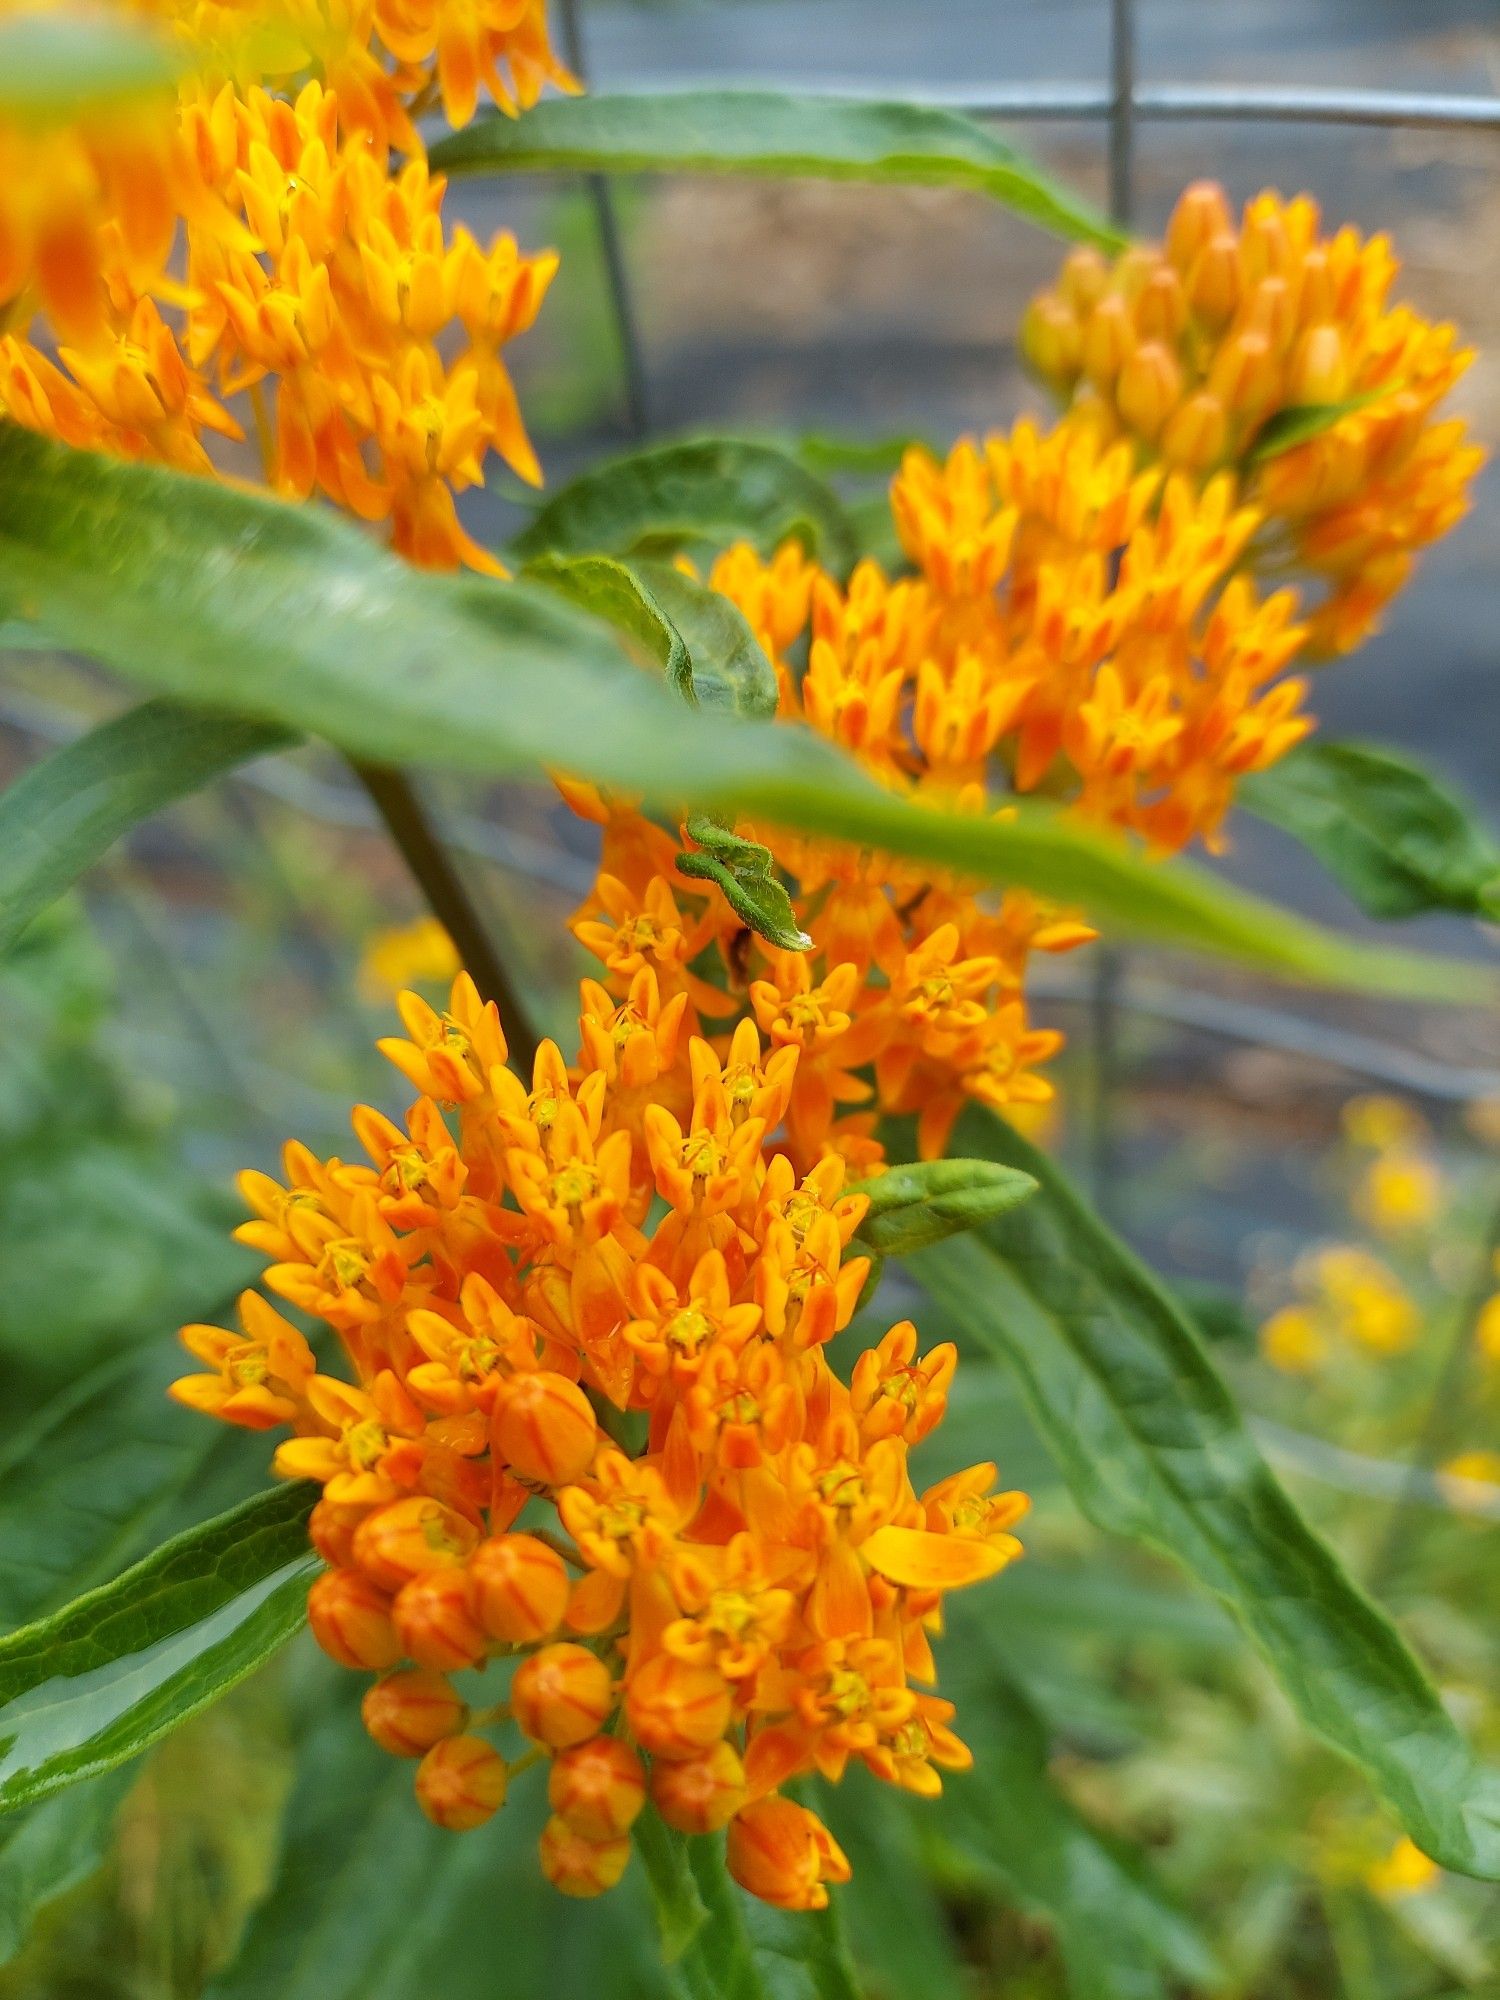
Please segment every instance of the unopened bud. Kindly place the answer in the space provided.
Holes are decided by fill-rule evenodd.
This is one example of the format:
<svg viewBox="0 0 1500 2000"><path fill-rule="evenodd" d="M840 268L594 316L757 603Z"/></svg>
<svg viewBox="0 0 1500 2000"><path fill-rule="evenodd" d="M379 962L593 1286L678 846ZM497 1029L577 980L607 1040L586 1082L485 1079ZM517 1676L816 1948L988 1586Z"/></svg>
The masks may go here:
<svg viewBox="0 0 1500 2000"><path fill-rule="evenodd" d="M354 1531L370 1511L368 1507L334 1502L324 1497L313 1508L308 1522L309 1538L317 1552L332 1568L350 1568L354 1565L353 1542Z"/></svg>
<svg viewBox="0 0 1500 2000"><path fill-rule="evenodd" d="M1244 333L1229 338L1216 354L1210 371L1209 388L1232 418L1241 421L1259 419L1278 401L1282 375L1264 334Z"/></svg>
<svg viewBox="0 0 1500 2000"><path fill-rule="evenodd" d="M615 1706L612 1680L608 1669L599 1658L585 1647L569 1642L552 1643L519 1664L511 1686L511 1707L517 1724L531 1740L555 1748L564 1748L597 1734Z"/></svg>
<svg viewBox="0 0 1500 2000"><path fill-rule="evenodd" d="M494 1638L508 1644L530 1645L548 1637L560 1627L571 1589L568 1573L561 1555L532 1535L518 1533L493 1537L480 1544L471 1561L469 1570L481 1623Z"/></svg>
<svg viewBox="0 0 1500 2000"><path fill-rule="evenodd" d="M348 1668L376 1671L392 1666L402 1657L403 1648L392 1618L390 1598L365 1576L354 1570L334 1570L316 1579L308 1595L308 1620L318 1645L337 1663Z"/></svg>
<svg viewBox="0 0 1500 2000"><path fill-rule="evenodd" d="M1020 333L1020 347L1023 358L1036 375L1050 385L1066 389L1076 379L1081 361L1082 333L1078 321L1066 305L1054 295L1044 293L1031 301L1023 318Z"/></svg>
<svg viewBox="0 0 1500 2000"><path fill-rule="evenodd" d="M470 1831L488 1821L505 1801L508 1776L506 1761L488 1743L472 1735L455 1735L434 1745L422 1760L415 1777L416 1798L427 1817L440 1827L456 1832Z"/></svg>
<svg viewBox="0 0 1500 2000"><path fill-rule="evenodd" d="M1189 271L1186 286L1188 301L1194 313L1211 329L1216 330L1228 324L1238 308L1244 289L1240 267L1237 238L1230 232L1211 239L1198 254Z"/></svg>
<svg viewBox="0 0 1500 2000"><path fill-rule="evenodd" d="M732 1704L730 1691L724 1679L711 1668L692 1665L670 1654L661 1654L631 1674L626 1689L626 1716L640 1744L655 1756L672 1759L692 1757L723 1736L729 1722Z"/></svg>
<svg viewBox="0 0 1500 2000"><path fill-rule="evenodd" d="M1290 347L1296 331L1296 313L1290 285L1284 277L1270 275L1256 283L1243 302L1236 323L1236 332L1263 334L1268 340L1272 354L1281 357Z"/></svg>
<svg viewBox="0 0 1500 2000"><path fill-rule="evenodd" d="M1057 290L1062 300L1079 315L1087 314L1102 298L1109 285L1109 269L1100 252L1091 246L1078 246L1065 259L1059 275Z"/></svg>
<svg viewBox="0 0 1500 2000"><path fill-rule="evenodd" d="M435 1744L462 1731L468 1719L468 1707L443 1675L422 1669L405 1669L373 1684L364 1695L361 1711L366 1730L382 1749L395 1756L416 1757L424 1755Z"/></svg>
<svg viewBox="0 0 1500 2000"><path fill-rule="evenodd" d="M1234 222L1223 190L1217 183L1202 180L1189 185L1179 197L1168 223L1165 239L1166 254L1180 272L1187 272L1206 245L1217 237L1234 234Z"/></svg>
<svg viewBox="0 0 1500 2000"><path fill-rule="evenodd" d="M1176 270L1168 265L1161 265L1151 274L1134 303L1134 320L1137 331L1143 340L1159 340L1171 346L1176 343L1186 325L1188 309L1184 286Z"/></svg>
<svg viewBox="0 0 1500 2000"><path fill-rule="evenodd" d="M1089 380L1102 390L1111 387L1124 361L1135 345L1135 336L1128 304L1120 293L1109 293L1094 309L1084 326L1082 352L1083 370Z"/></svg>
<svg viewBox="0 0 1500 2000"><path fill-rule="evenodd" d="M1164 430L1161 443L1162 454L1168 463L1193 471L1206 470L1223 458L1227 447L1228 433L1227 417L1223 406L1211 392L1203 390L1188 398L1174 411Z"/></svg>
<svg viewBox="0 0 1500 2000"><path fill-rule="evenodd" d="M469 1576L463 1568L437 1570L412 1579L398 1592L394 1607L395 1623L407 1655L420 1666L440 1672L453 1672L475 1665L487 1652L487 1637L475 1614Z"/></svg>
<svg viewBox="0 0 1500 2000"><path fill-rule="evenodd" d="M416 1575L461 1563L478 1540L478 1530L464 1518L429 1495L412 1495L375 1510L359 1526L352 1541L357 1565L381 1587L395 1591Z"/></svg>
<svg viewBox="0 0 1500 2000"><path fill-rule="evenodd" d="M504 1461L519 1477L535 1484L556 1487L573 1483L587 1470L598 1444L598 1428L594 1413L582 1389L559 1373L542 1369L517 1376L504 1386L496 1401L493 1425L494 1446Z"/></svg>
<svg viewBox="0 0 1500 2000"><path fill-rule="evenodd" d="M538 1850L541 1869L547 1880L563 1894L584 1900L606 1892L620 1881L630 1858L631 1842L627 1835L603 1841L590 1841L570 1827L560 1816L548 1820L540 1837Z"/></svg>
<svg viewBox="0 0 1500 2000"><path fill-rule="evenodd" d="M626 1833L644 1805L646 1794L645 1772L635 1751L618 1737L600 1735L560 1751L552 1761L547 1794L555 1813L574 1831L590 1841L607 1841Z"/></svg>
<svg viewBox="0 0 1500 2000"><path fill-rule="evenodd" d="M1149 342L1138 348L1123 365L1116 387L1116 400L1122 419L1138 435L1148 441L1154 440L1179 402L1182 392L1182 378L1180 366L1170 350L1159 342Z"/></svg>
<svg viewBox="0 0 1500 2000"><path fill-rule="evenodd" d="M737 1749L723 1738L706 1751L691 1759L657 1762L652 1770L651 1795L658 1814L670 1826L685 1833L704 1834L718 1830L729 1822L745 1803L746 1789L744 1767Z"/></svg>
<svg viewBox="0 0 1500 2000"><path fill-rule="evenodd" d="M1338 403L1347 394L1348 376L1343 338L1337 326L1325 323L1310 327L1302 337L1293 356L1288 375L1288 396L1294 405Z"/></svg>
<svg viewBox="0 0 1500 2000"><path fill-rule="evenodd" d="M1299 320L1306 326L1336 319L1335 287L1327 250L1322 244L1314 244L1303 257L1298 277L1297 304Z"/></svg>
<svg viewBox="0 0 1500 2000"><path fill-rule="evenodd" d="M1242 272L1247 285L1252 285L1269 276L1287 276L1292 266L1291 244L1281 215L1270 207L1252 204L1246 215L1240 238L1240 259Z"/></svg>
<svg viewBox="0 0 1500 2000"><path fill-rule="evenodd" d="M848 1881L851 1872L847 1859L816 1815L789 1799L773 1796L750 1803L730 1822L726 1860L730 1874L747 1892L779 1908L801 1911L825 1908L828 1903L826 1883Z"/></svg>

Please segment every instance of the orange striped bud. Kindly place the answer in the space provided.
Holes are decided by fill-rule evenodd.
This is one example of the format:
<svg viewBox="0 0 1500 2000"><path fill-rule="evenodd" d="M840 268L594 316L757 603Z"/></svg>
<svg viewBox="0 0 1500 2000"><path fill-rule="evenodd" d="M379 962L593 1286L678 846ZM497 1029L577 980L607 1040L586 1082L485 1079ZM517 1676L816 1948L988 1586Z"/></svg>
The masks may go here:
<svg viewBox="0 0 1500 2000"><path fill-rule="evenodd" d="M1228 324L1238 307L1243 291L1237 239L1231 232L1210 239L1199 253L1188 273L1186 286L1188 301L1194 313L1210 327L1216 330Z"/></svg>
<svg viewBox="0 0 1500 2000"><path fill-rule="evenodd" d="M680 1759L691 1758L722 1737L731 1717L731 1693L723 1677L709 1667L693 1665L673 1655L660 1654L631 1675L626 1688L626 1715L632 1730L644 1748L659 1758Z"/></svg>
<svg viewBox="0 0 1500 2000"><path fill-rule="evenodd" d="M1169 463L1195 471L1205 470L1223 458L1227 446L1228 430L1227 417L1223 406L1211 392L1204 390L1188 398L1174 411L1165 428L1161 442L1162 455Z"/></svg>
<svg viewBox="0 0 1500 2000"><path fill-rule="evenodd" d="M574 1831L590 1841L608 1841L626 1833L646 1801L646 1779L640 1759L629 1745L616 1737L600 1735L560 1751L552 1762L547 1794L555 1813Z"/></svg>
<svg viewBox="0 0 1500 2000"><path fill-rule="evenodd" d="M308 1596L308 1620L318 1644L338 1665L376 1672L391 1666L402 1657L402 1645L393 1622L389 1597L367 1578L355 1570L334 1570L316 1579Z"/></svg>
<svg viewBox="0 0 1500 2000"><path fill-rule="evenodd" d="M461 1563L478 1539L478 1531L464 1518L429 1495L414 1495L396 1501L367 1516L355 1532L353 1546L357 1565L380 1586L394 1591L419 1574Z"/></svg>
<svg viewBox="0 0 1500 2000"><path fill-rule="evenodd" d="M1209 388L1232 416L1241 419L1256 419L1272 407L1279 397L1281 374L1264 334L1244 333L1233 337L1222 346L1214 359L1209 378Z"/></svg>
<svg viewBox="0 0 1500 2000"><path fill-rule="evenodd" d="M548 1821L540 1837L538 1849L541 1869L548 1881L563 1894L582 1899L600 1895L618 1883L630 1859L631 1843L628 1835L595 1843L573 1830L562 1818L555 1816Z"/></svg>
<svg viewBox="0 0 1500 2000"><path fill-rule="evenodd" d="M406 1583L395 1599L394 1619L406 1653L419 1666L441 1672L454 1672L477 1664L487 1652L487 1637L476 1617L469 1575L460 1567L428 1572Z"/></svg>
<svg viewBox="0 0 1500 2000"><path fill-rule="evenodd" d="M437 1742L461 1731L468 1720L468 1707L443 1675L423 1669L404 1669L372 1684L363 1698L361 1713L367 1731L382 1749L395 1756L420 1757Z"/></svg>
<svg viewBox="0 0 1500 2000"><path fill-rule="evenodd" d="M1065 304L1054 295L1044 293L1032 300L1022 320L1019 343L1023 359L1044 382L1066 388L1076 379L1081 361L1082 335L1078 320Z"/></svg>
<svg viewBox="0 0 1500 2000"><path fill-rule="evenodd" d="M685 1833L704 1834L718 1830L729 1822L746 1801L745 1767L733 1744L722 1739L697 1757L674 1762L658 1762L652 1770L651 1797L657 1811L667 1825Z"/></svg>
<svg viewBox="0 0 1500 2000"><path fill-rule="evenodd" d="M1090 315L1083 332L1082 359L1083 371L1097 388L1106 389L1112 386L1126 358L1134 348L1135 338L1127 302L1119 293L1112 293L1103 298Z"/></svg>
<svg viewBox="0 0 1500 2000"><path fill-rule="evenodd" d="M315 1505L309 1518L309 1537L318 1554L333 1568L350 1568L354 1566L353 1540L354 1531L369 1511L367 1506L339 1504L324 1497Z"/></svg>
<svg viewBox="0 0 1500 2000"><path fill-rule="evenodd" d="M826 1883L848 1881L851 1872L847 1859L816 1815L787 1798L772 1796L751 1803L729 1823L727 1862L730 1874L747 1892L777 1907L792 1910L815 1910L828 1905Z"/></svg>
<svg viewBox="0 0 1500 2000"><path fill-rule="evenodd" d="M1326 404L1340 402L1347 392L1348 372L1343 338L1337 326L1325 323L1309 327L1299 342L1293 356L1288 375L1288 395L1293 404Z"/></svg>
<svg viewBox="0 0 1500 2000"><path fill-rule="evenodd" d="M500 1754L479 1737L457 1734L435 1744L423 1759L416 1774L415 1791L421 1810L438 1826L454 1832L470 1831L488 1821L504 1802L508 1778L508 1767Z"/></svg>
<svg viewBox="0 0 1500 2000"><path fill-rule="evenodd" d="M1186 272L1207 244L1224 234L1233 235L1234 224L1223 189L1214 182L1202 180L1189 185L1179 197L1168 223L1165 238L1166 253L1178 270Z"/></svg>
<svg viewBox="0 0 1500 2000"><path fill-rule="evenodd" d="M1182 396L1182 375L1178 362L1166 346L1158 342L1148 342L1139 347L1126 361L1121 370L1116 388L1116 400L1122 418L1129 427L1146 440L1155 440Z"/></svg>
<svg viewBox="0 0 1500 2000"><path fill-rule="evenodd" d="M485 1629L495 1638L509 1644L531 1645L550 1636L560 1625L568 1602L570 1582L562 1557L534 1536L516 1532L482 1541L471 1562L469 1571L479 1615Z"/></svg>
<svg viewBox="0 0 1500 2000"><path fill-rule="evenodd" d="M588 1469L599 1440L595 1415L582 1389L559 1373L541 1370L522 1374L505 1385L495 1403L493 1430L495 1448L509 1467L524 1481L556 1487L573 1483Z"/></svg>
<svg viewBox="0 0 1500 2000"><path fill-rule="evenodd" d="M1110 271L1100 252L1090 246L1080 246L1069 254L1062 265L1057 287L1060 298L1078 314L1087 314L1096 306L1108 288Z"/></svg>
<svg viewBox="0 0 1500 2000"><path fill-rule="evenodd" d="M516 1723L531 1740L555 1748L565 1748L597 1734L615 1706L611 1675L602 1661L584 1647L568 1641L549 1645L520 1664L512 1682L510 1700Z"/></svg>
<svg viewBox="0 0 1500 2000"><path fill-rule="evenodd" d="M1187 301L1183 283L1177 272L1165 264L1153 272L1135 301L1133 321L1142 340L1160 340L1170 345L1176 342L1186 326L1188 312Z"/></svg>

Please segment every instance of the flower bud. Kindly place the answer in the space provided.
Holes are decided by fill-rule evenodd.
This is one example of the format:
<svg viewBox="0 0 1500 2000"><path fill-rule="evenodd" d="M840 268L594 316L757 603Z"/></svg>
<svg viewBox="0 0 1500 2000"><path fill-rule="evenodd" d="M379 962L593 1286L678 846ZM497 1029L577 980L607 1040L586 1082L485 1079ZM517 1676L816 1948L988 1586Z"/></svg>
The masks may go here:
<svg viewBox="0 0 1500 2000"><path fill-rule="evenodd" d="M1023 358L1037 376L1049 384L1067 388L1076 379L1081 361L1082 335L1078 321L1066 305L1053 295L1044 293L1032 300L1023 318L1020 331L1020 347Z"/></svg>
<svg viewBox="0 0 1500 2000"><path fill-rule="evenodd" d="M487 1638L475 1615L469 1574L461 1567L428 1572L406 1583L395 1598L394 1619L406 1653L419 1666L441 1672L452 1672L476 1665L487 1652Z"/></svg>
<svg viewBox="0 0 1500 2000"><path fill-rule="evenodd" d="M1080 315L1089 313L1103 296L1110 280L1108 266L1098 250L1090 246L1079 246L1070 253L1062 265L1057 289L1062 301Z"/></svg>
<svg viewBox="0 0 1500 2000"><path fill-rule="evenodd" d="M631 1843L628 1835L600 1842L591 1841L573 1830L561 1817L553 1816L545 1826L539 1840L539 1858L543 1875L563 1894L578 1898L592 1898L616 1886L630 1859Z"/></svg>
<svg viewBox="0 0 1500 2000"><path fill-rule="evenodd" d="M361 1713L367 1731L380 1747L395 1756L421 1756L435 1744L462 1731L468 1719L468 1707L443 1675L420 1669L406 1669L374 1683L364 1694Z"/></svg>
<svg viewBox="0 0 1500 2000"><path fill-rule="evenodd" d="M629 1725L642 1746L655 1756L671 1760L693 1757L723 1736L731 1716L731 1693L724 1679L711 1668L693 1665L670 1654L659 1655L631 1674L626 1687L625 1704Z"/></svg>
<svg viewBox="0 0 1500 2000"><path fill-rule="evenodd" d="M598 1425L586 1396L577 1384L552 1371L540 1370L519 1375L506 1384L496 1401L493 1426L494 1446L507 1465L521 1478L536 1484L557 1487L575 1482L588 1468L598 1443Z"/></svg>
<svg viewBox="0 0 1500 2000"><path fill-rule="evenodd" d="M722 1739L705 1752L688 1760L658 1762L652 1769L651 1794L654 1806L666 1824L683 1833L702 1834L712 1832L727 1824L745 1803L746 1787L744 1768L740 1755L731 1743Z"/></svg>
<svg viewBox="0 0 1500 2000"><path fill-rule="evenodd" d="M555 1813L575 1832L594 1842L608 1841L626 1833L645 1803L646 1778L640 1759L627 1743L616 1737L600 1735L560 1751L552 1761L547 1794Z"/></svg>
<svg viewBox="0 0 1500 2000"><path fill-rule="evenodd" d="M1213 360L1208 386L1233 419L1254 420L1265 414L1278 400L1281 372L1271 352L1269 343L1262 333L1245 333L1231 337L1220 349Z"/></svg>
<svg viewBox="0 0 1500 2000"><path fill-rule="evenodd" d="M1116 401L1123 421L1144 440L1154 440L1179 402L1182 392L1181 370L1170 350L1160 342L1148 342L1139 347L1126 361L1121 370L1116 387Z"/></svg>
<svg viewBox="0 0 1500 2000"><path fill-rule="evenodd" d="M550 1636L561 1624L571 1586L563 1557L532 1535L517 1533L493 1537L481 1543L468 1567L479 1616L486 1631L507 1644L530 1645Z"/></svg>
<svg viewBox="0 0 1500 2000"><path fill-rule="evenodd" d="M813 1910L827 1907L826 1881L847 1882L851 1872L847 1859L816 1815L788 1799L772 1795L749 1804L730 1822L726 1862L731 1876L753 1896L787 1910Z"/></svg>
<svg viewBox="0 0 1500 2000"><path fill-rule="evenodd" d="M402 1645L393 1622L389 1597L360 1572L352 1570L333 1570L315 1579L308 1596L308 1619L315 1638L326 1654L342 1666L376 1672L391 1666L402 1657Z"/></svg>
<svg viewBox="0 0 1500 2000"><path fill-rule="evenodd" d="M1279 212L1252 204L1246 215L1241 233L1239 251L1241 269L1247 284L1252 285L1269 276L1286 277L1292 267L1292 249L1285 225Z"/></svg>
<svg viewBox="0 0 1500 2000"><path fill-rule="evenodd" d="M506 1762L486 1741L471 1735L455 1735L435 1744L427 1753L417 1771L415 1783L416 1796L425 1815L438 1826L454 1832L470 1831L486 1822L505 1801L508 1773Z"/></svg>
<svg viewBox="0 0 1500 2000"><path fill-rule="evenodd" d="M1103 298L1090 314L1083 331L1082 357L1083 371L1097 388L1106 389L1111 387L1124 361L1136 343L1127 301L1119 293L1111 293Z"/></svg>
<svg viewBox="0 0 1500 2000"><path fill-rule="evenodd" d="M1136 329L1143 340L1158 340L1170 345L1175 344L1185 327L1187 319L1187 301L1182 281L1177 272L1168 265L1162 265L1152 273L1135 301L1133 317Z"/></svg>
<svg viewBox="0 0 1500 2000"><path fill-rule="evenodd" d="M357 1565L380 1586L394 1591L419 1574L461 1563L478 1539L477 1530L464 1518L429 1495L412 1495L380 1508L366 1517L355 1532L353 1546Z"/></svg>
<svg viewBox="0 0 1500 2000"><path fill-rule="evenodd" d="M1186 288L1188 301L1194 313L1212 329L1216 330L1228 324L1238 307L1243 291L1237 240L1233 233L1224 233L1210 240L1199 253L1188 273Z"/></svg>
<svg viewBox="0 0 1500 2000"><path fill-rule="evenodd" d="M516 1723L531 1740L557 1749L583 1742L598 1732L615 1706L611 1675L601 1659L584 1647L567 1641L547 1646L519 1664L511 1686L510 1700Z"/></svg>
<svg viewBox="0 0 1500 2000"><path fill-rule="evenodd" d="M370 1511L367 1506L343 1504L331 1501L324 1497L314 1506L308 1522L309 1537L318 1554L332 1567L348 1569L354 1566L353 1541L354 1531Z"/></svg>
<svg viewBox="0 0 1500 2000"><path fill-rule="evenodd" d="M1303 256L1298 279L1297 298L1298 316L1303 325L1312 325L1333 320L1338 316L1334 281L1327 250L1320 244L1314 244Z"/></svg>
<svg viewBox="0 0 1500 2000"><path fill-rule="evenodd" d="M1173 413L1164 430L1161 442L1162 455L1170 464L1202 472L1218 462L1225 454L1228 435L1227 417L1223 406L1211 392L1204 390L1184 400Z"/></svg>
<svg viewBox="0 0 1500 2000"><path fill-rule="evenodd" d="M1217 237L1234 234L1234 223L1223 189L1214 182L1201 180L1189 185L1179 197L1168 223L1164 245L1168 257L1179 271L1186 272L1206 245Z"/></svg>
<svg viewBox="0 0 1500 2000"><path fill-rule="evenodd" d="M1260 333L1266 336L1274 356L1284 355L1291 345L1296 329L1296 314L1290 286L1283 277L1270 276L1259 281L1243 302L1236 323L1236 332Z"/></svg>
<svg viewBox="0 0 1500 2000"><path fill-rule="evenodd" d="M1337 326L1325 323L1309 327L1297 345L1288 373L1288 396L1293 405L1338 403L1347 394L1348 376L1343 338Z"/></svg>

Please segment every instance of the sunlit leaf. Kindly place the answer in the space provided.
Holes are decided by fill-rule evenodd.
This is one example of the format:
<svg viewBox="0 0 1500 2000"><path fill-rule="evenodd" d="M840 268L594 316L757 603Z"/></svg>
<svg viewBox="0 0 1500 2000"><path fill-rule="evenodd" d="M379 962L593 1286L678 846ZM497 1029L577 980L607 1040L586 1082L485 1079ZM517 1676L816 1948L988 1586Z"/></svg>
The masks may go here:
<svg viewBox="0 0 1500 2000"><path fill-rule="evenodd" d="M37 125L61 121L81 111L112 108L131 99L170 87L184 66L161 35L153 33L145 22L83 9L73 12L24 12L0 22L0 115Z"/></svg>

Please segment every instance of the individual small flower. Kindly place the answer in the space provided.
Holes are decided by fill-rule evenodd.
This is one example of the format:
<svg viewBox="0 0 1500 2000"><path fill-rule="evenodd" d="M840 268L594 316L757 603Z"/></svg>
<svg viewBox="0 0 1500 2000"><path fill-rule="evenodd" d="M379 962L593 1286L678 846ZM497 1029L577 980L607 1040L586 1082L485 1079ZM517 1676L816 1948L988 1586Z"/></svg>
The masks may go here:
<svg viewBox="0 0 1500 2000"><path fill-rule="evenodd" d="M1372 1892L1383 1901L1393 1902L1421 1892L1431 1887L1441 1874L1438 1867L1408 1836L1401 1836L1386 1856L1366 1870L1366 1882Z"/></svg>
<svg viewBox="0 0 1500 2000"><path fill-rule="evenodd" d="M727 1852L729 1872L748 1892L777 1907L801 1911L825 1908L828 1902L827 1883L847 1881L851 1872L847 1858L817 1816L789 1799L773 1796L747 1805L730 1823Z"/></svg>
<svg viewBox="0 0 1500 2000"><path fill-rule="evenodd" d="M388 927L373 933L366 943L360 959L359 976L361 987L374 998L387 998L412 985L430 983L449 985L461 967L449 933L435 917L427 916L416 919L409 925Z"/></svg>

